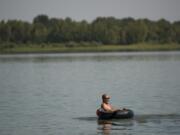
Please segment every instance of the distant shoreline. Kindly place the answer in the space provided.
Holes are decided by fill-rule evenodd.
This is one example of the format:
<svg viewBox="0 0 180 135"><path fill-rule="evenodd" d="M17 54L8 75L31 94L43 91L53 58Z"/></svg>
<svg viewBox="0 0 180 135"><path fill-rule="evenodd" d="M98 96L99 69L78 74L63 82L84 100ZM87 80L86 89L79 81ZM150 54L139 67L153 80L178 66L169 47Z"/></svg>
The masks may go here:
<svg viewBox="0 0 180 135"><path fill-rule="evenodd" d="M31 45L27 45L17 46L10 48L6 48L0 49L0 54L25 54L44 53L83 53L102 52L141 52L160 51L180 51L180 44L155 44L139 43L141 44L125 45L111 45L87 46L82 46L68 47L56 44L57 45L49 45L43 44L43 46L39 44Z"/></svg>

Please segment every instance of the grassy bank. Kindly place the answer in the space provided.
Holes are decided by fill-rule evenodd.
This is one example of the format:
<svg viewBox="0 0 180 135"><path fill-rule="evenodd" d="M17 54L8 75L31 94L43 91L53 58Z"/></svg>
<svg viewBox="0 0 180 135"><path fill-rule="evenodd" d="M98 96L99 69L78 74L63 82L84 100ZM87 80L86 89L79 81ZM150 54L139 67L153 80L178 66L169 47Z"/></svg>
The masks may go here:
<svg viewBox="0 0 180 135"><path fill-rule="evenodd" d="M40 44L34 45L26 45L10 46L6 48L0 48L0 52L1 54L18 53L61 53L80 52L126 52L145 51L175 51L180 50L180 44L150 44L140 43L142 44L124 45L96 45L80 46L82 45L76 46L67 46L60 44L44 44L38 45Z"/></svg>

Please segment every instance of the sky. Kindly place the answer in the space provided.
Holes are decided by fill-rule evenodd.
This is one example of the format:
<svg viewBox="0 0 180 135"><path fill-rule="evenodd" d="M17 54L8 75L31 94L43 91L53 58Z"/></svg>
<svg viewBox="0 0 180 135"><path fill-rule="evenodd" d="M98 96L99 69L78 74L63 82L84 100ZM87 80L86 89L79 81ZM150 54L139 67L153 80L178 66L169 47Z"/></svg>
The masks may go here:
<svg viewBox="0 0 180 135"><path fill-rule="evenodd" d="M121 19L121 18L132 17L136 19L141 18L147 18L151 20L158 20L163 18L172 22L180 20L180 0L0 0L0 20L10 20L14 19L32 22L33 18L38 15L43 14L48 15L51 19L52 17L59 18L64 18L69 17L77 21L83 20L92 21L98 17L107 17L112 16Z"/></svg>

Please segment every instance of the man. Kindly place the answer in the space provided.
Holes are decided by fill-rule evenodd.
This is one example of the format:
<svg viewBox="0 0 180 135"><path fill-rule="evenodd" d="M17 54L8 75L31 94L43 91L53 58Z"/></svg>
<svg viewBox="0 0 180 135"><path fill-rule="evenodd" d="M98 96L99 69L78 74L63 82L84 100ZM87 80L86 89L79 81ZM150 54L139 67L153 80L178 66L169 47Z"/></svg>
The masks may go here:
<svg viewBox="0 0 180 135"><path fill-rule="evenodd" d="M106 95L108 94L103 94L102 97L102 101L101 108L103 111L112 113L113 112L120 111L120 109L117 109L111 106L109 102L110 96Z"/></svg>
<svg viewBox="0 0 180 135"><path fill-rule="evenodd" d="M121 109L117 109L111 106L109 102L110 96L106 95L108 94L103 94L102 97L102 101L101 108L97 109L96 113L99 119L113 119L111 118L122 119L133 118L134 114L132 110L123 108Z"/></svg>

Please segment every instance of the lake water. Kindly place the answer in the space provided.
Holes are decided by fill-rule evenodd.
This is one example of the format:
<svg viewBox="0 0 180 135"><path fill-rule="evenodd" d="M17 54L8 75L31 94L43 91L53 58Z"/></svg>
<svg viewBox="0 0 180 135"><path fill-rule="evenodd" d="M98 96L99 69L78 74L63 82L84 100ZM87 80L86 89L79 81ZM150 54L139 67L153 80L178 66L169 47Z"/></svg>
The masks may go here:
<svg viewBox="0 0 180 135"><path fill-rule="evenodd" d="M118 134L129 135L133 134L138 135L151 135L155 134L164 135L180 135L180 52L138 52L136 53L82 53L60 54L39 54L17 55L0 55L0 135L88 135L99 135L106 134L114 135ZM125 107L134 110L135 114L135 118L130 120L120 120L98 121L95 112L101 103L101 96L104 92L111 96L110 102L117 107Z"/></svg>

